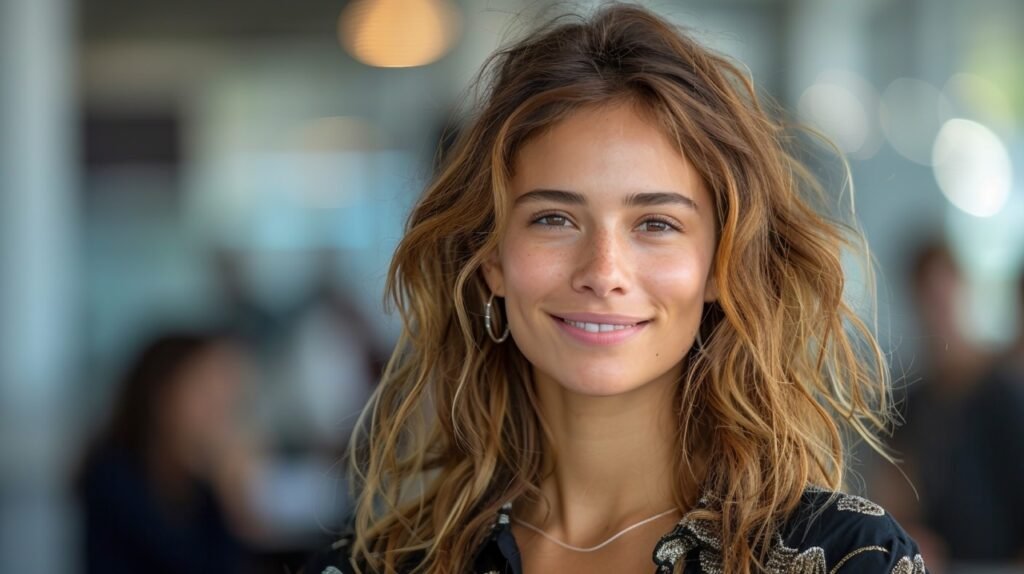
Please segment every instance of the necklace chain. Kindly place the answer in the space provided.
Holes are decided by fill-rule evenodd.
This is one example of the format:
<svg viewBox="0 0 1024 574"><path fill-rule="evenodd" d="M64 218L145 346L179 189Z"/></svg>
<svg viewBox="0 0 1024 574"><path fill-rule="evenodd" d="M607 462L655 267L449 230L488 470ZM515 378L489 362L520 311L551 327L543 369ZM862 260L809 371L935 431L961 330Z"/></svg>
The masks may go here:
<svg viewBox="0 0 1024 574"><path fill-rule="evenodd" d="M528 523L517 518L512 518L515 522L539 534L545 538L561 547L572 551L581 552L592 552L601 549L630 531L653 521L657 519L668 515L677 511L675 507L638 522L623 529L597 545L589 547L581 547L568 544L557 539L532 524Z"/></svg>

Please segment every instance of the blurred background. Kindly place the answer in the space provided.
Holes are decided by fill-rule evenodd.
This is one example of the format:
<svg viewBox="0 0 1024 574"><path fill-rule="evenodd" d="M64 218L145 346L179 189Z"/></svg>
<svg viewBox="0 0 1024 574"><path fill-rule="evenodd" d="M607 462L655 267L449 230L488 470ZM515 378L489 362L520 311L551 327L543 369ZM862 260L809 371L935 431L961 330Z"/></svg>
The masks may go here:
<svg viewBox="0 0 1024 574"><path fill-rule="evenodd" d="M294 572L310 551L328 542L349 509L344 474L337 463L355 419L397 335L397 320L381 306L383 277L409 208L428 179L439 147L473 96L468 85L486 56L551 13L588 10L598 3L531 0L219 0L0 0L0 571L25 573L138 572L146 560L150 572ZM833 139L851 162L857 212L879 265L877 327L889 356L907 424L891 440L904 462L898 469L864 454L855 459L851 486L883 503L917 537L933 572L1024 571L1024 188L1024 34L1024 4L1016 0L683 0L644 3L690 29L705 43L742 61L765 93ZM839 201L851 201L833 159L816 164ZM854 300L868 282L851 267Z"/></svg>

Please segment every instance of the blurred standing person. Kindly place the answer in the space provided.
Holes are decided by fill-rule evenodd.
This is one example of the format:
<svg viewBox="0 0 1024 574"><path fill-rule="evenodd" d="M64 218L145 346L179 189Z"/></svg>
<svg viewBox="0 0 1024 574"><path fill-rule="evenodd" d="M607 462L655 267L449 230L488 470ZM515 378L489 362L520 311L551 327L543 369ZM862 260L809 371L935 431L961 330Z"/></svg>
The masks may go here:
<svg viewBox="0 0 1024 574"><path fill-rule="evenodd" d="M993 354L970 341L960 321L966 283L953 255L945 244L932 243L919 250L913 259L911 285L923 333L925 363L919 380L909 388L902 408L906 424L895 433L893 444L905 461L907 476L920 496L920 504L915 506L909 489L893 471L881 479L881 492L875 495L913 532L934 569L940 562L926 553L941 554L953 565L1024 565L1024 496L1019 485L1024 484L1024 386L1019 370L1015 375L1008 361L996 360Z"/></svg>
<svg viewBox="0 0 1024 574"><path fill-rule="evenodd" d="M290 371L295 390L301 394L298 416L305 424L304 433L315 447L336 460L342 455L359 414L364 407L384 368L389 350L382 349L375 324L360 307L353 292L338 282L337 260L328 251L319 256L319 270L310 295L295 321L293 343L290 348Z"/></svg>
<svg viewBox="0 0 1024 574"><path fill-rule="evenodd" d="M84 517L85 573L90 574L148 573L153 574L229 574L249 571L249 557L241 538L249 522L244 501L252 462L236 416L245 384L246 361L242 350L227 336L208 333L169 333L152 340L134 360L116 392L111 420L87 453L78 482Z"/></svg>
<svg viewBox="0 0 1024 574"><path fill-rule="evenodd" d="M1014 342L1009 346L1002 362L1009 375L1017 378L1019 384L1024 384L1024 269L1021 269L1016 282L1016 329Z"/></svg>

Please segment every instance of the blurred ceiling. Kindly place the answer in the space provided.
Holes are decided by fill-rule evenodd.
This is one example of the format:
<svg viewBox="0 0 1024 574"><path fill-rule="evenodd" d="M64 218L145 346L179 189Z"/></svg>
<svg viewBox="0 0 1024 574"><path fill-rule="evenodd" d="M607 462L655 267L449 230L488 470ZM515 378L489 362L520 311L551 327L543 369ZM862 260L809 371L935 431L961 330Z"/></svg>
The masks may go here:
<svg viewBox="0 0 1024 574"><path fill-rule="evenodd" d="M303 0L287 2L283 0L177 0L170 2L163 0L81 0L78 5L81 39L86 42L93 40L146 38L151 39L254 39L294 35L334 37L338 14L347 2L343 0Z"/></svg>
<svg viewBox="0 0 1024 574"><path fill-rule="evenodd" d="M349 1L341 0L174 0L79 0L77 6L82 41L113 39L217 39L222 40L285 37L299 35L335 38L338 15ZM761 9L777 10L788 5L792 0L688 0L679 3L677 7L684 10ZM453 0L465 8L470 6L499 11L513 9L517 5L536 5L539 0Z"/></svg>

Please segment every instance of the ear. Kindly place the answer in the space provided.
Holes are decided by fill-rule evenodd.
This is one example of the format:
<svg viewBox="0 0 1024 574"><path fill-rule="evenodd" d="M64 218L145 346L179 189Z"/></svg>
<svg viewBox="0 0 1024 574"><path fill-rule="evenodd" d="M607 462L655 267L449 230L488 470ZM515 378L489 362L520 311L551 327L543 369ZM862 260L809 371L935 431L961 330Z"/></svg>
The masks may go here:
<svg viewBox="0 0 1024 574"><path fill-rule="evenodd" d="M484 261L481 268L486 283L493 294L498 297L505 297L504 280L504 275L498 251L494 249L487 257Z"/></svg>

